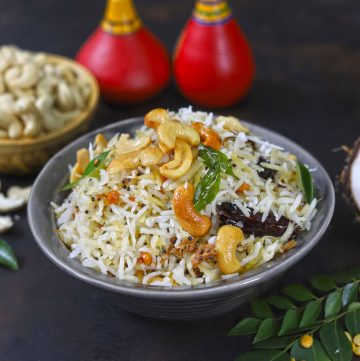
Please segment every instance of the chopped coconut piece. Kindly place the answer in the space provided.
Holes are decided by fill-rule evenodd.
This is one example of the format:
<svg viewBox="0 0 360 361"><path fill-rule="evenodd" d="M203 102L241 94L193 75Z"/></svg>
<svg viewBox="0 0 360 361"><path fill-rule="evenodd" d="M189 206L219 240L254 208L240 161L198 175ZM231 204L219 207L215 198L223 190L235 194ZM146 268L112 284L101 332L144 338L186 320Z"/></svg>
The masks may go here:
<svg viewBox="0 0 360 361"><path fill-rule="evenodd" d="M13 222L10 216L0 216L0 234L7 232L9 230L13 227Z"/></svg>

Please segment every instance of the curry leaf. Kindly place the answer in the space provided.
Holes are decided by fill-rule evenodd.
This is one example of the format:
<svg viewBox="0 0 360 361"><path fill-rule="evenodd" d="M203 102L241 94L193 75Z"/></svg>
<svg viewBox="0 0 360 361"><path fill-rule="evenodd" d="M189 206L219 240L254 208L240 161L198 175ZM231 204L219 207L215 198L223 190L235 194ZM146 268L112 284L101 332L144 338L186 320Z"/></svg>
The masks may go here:
<svg viewBox="0 0 360 361"><path fill-rule="evenodd" d="M253 341L253 343L257 343L261 341L265 340L271 337L273 334L276 328L276 320L273 318L268 318L264 320L263 320L260 325Z"/></svg>
<svg viewBox="0 0 360 361"><path fill-rule="evenodd" d="M19 266L15 255L12 249L8 243L4 241L0 240L0 264L5 266L15 271L19 269Z"/></svg>
<svg viewBox="0 0 360 361"><path fill-rule="evenodd" d="M335 321L334 321L324 325L320 329L320 338L325 349L330 357L333 361L351 361L352 357L352 348L351 344L349 340L345 334L343 328Z"/></svg>
<svg viewBox="0 0 360 361"><path fill-rule="evenodd" d="M267 298L267 302L273 306L281 310L287 310L293 308L295 308L295 306L289 298L282 296L271 296Z"/></svg>
<svg viewBox="0 0 360 361"><path fill-rule="evenodd" d="M80 181L86 177L98 177L99 175L100 169L104 168L105 161L110 151L105 151L92 159L88 164L83 173L82 177L76 181L69 183L62 188L62 190L69 190L73 188L78 185Z"/></svg>
<svg viewBox="0 0 360 361"><path fill-rule="evenodd" d="M335 275L333 278L336 283L339 283L344 284L352 281L353 280L353 276L350 274L346 272L340 272L336 274Z"/></svg>
<svg viewBox="0 0 360 361"><path fill-rule="evenodd" d="M302 189L303 189L306 202L310 204L314 197L314 191L313 182L311 174L309 170L304 164L299 161L297 161L297 165L298 175Z"/></svg>
<svg viewBox="0 0 360 361"><path fill-rule="evenodd" d="M322 308L322 302L319 300L315 300L317 301L312 301L307 304L304 310L303 316L302 316L299 327L305 327L312 324L316 322L321 312Z"/></svg>
<svg viewBox="0 0 360 361"><path fill-rule="evenodd" d="M300 312L296 309L289 309L285 314L285 315L282 322L280 330L278 334L281 336L292 330L296 329L298 327L300 320Z"/></svg>
<svg viewBox="0 0 360 361"><path fill-rule="evenodd" d="M252 318L248 317L250 318L245 318L241 320L238 324L231 329L228 334L229 336L233 336L248 335L256 333L261 322L262 321L256 318Z"/></svg>
<svg viewBox="0 0 360 361"><path fill-rule="evenodd" d="M258 349L277 349L286 347L295 341L295 336L289 336L287 337L280 337L270 338L264 341L254 344L253 348Z"/></svg>
<svg viewBox="0 0 360 361"><path fill-rule="evenodd" d="M274 315L273 314L270 308L267 303L263 300L256 300L250 303L250 305L252 310L256 317L263 319L272 317Z"/></svg>
<svg viewBox="0 0 360 361"><path fill-rule="evenodd" d="M283 288L282 292L288 296L288 297L292 298L297 301L303 302L307 302L316 299L316 297L310 290L303 286L302 285L294 284Z"/></svg>
<svg viewBox="0 0 360 361"><path fill-rule="evenodd" d="M341 291L339 290L331 293L330 293L326 299L324 313L325 318L328 318L336 315L340 312L341 308Z"/></svg>
<svg viewBox="0 0 360 361"><path fill-rule="evenodd" d="M257 350L259 351L254 351L246 353L238 357L235 361L290 361L290 356L286 353L273 350Z"/></svg>
<svg viewBox="0 0 360 361"><path fill-rule="evenodd" d="M352 303L353 302L357 299L358 293L359 284L357 282L346 284L343 290L342 297L342 306L345 307Z"/></svg>
<svg viewBox="0 0 360 361"><path fill-rule="evenodd" d="M318 340L314 339L314 343L313 343L312 347L311 347L307 349L302 347L298 341L294 344L291 350L291 356L296 360L317 361L330 361L329 357L326 354L321 344Z"/></svg>
<svg viewBox="0 0 360 361"><path fill-rule="evenodd" d="M345 319L345 324L347 329L350 333L353 337L354 336L359 333L360 333L360 307L356 307L358 308L355 308L350 312L346 314Z"/></svg>
<svg viewBox="0 0 360 361"><path fill-rule="evenodd" d="M312 286L314 288L321 291L325 292L330 291L336 288L336 285L333 279L327 276L326 276L318 275L320 276L316 276L310 279L310 283Z"/></svg>

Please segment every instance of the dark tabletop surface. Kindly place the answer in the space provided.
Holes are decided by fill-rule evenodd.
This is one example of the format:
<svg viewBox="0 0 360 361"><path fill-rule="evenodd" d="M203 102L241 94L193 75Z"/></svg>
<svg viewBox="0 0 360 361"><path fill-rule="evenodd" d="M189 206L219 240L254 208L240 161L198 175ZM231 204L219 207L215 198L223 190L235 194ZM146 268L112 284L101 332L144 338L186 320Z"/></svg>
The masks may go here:
<svg viewBox="0 0 360 361"><path fill-rule="evenodd" d="M253 47L257 64L257 80L248 98L227 112L281 132L304 146L322 162L334 181L342 166L344 155L332 151L344 143L350 145L360 133L360 9L358 0L257 0L243 0L230 3ZM249 341L245 338L228 338L225 333L247 311L246 307L218 319L192 322L167 322L148 319L122 312L116 296L78 281L65 274L48 261L34 242L23 210L13 230L2 237L12 244L21 264L21 270L16 273L0 268L0 361L58 361L127 360L132 361L231 360L248 349ZM39 0L35 1L15 0L0 0L0 44L14 44L27 49L52 52L72 57L100 19L105 1L71 0ZM315 273L332 273L359 265L360 245L360 225L353 222L353 214L342 198L338 189L335 214L328 232L314 250L284 276L276 286L280 287L290 282L302 282ZM170 51L192 8L193 2L189 0L136 0L138 9L146 24L163 40ZM157 106L176 108L187 104L172 84L162 94L152 101L138 106L120 107L101 104L92 129L126 117L142 115L151 108ZM34 178L1 176L3 191L11 184L31 184Z"/></svg>

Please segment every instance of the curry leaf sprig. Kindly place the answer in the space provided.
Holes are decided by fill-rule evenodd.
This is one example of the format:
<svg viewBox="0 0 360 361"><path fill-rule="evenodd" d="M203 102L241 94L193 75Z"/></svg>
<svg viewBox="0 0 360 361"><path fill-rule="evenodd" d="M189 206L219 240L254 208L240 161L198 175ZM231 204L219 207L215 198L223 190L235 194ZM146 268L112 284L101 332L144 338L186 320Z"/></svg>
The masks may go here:
<svg viewBox="0 0 360 361"><path fill-rule="evenodd" d="M236 177L233 172L231 161L227 158L226 154L200 143L198 156L201 158L208 169L207 172L197 185L194 197L194 205L197 210L200 211L205 208L205 206L213 201L220 189L221 175L224 173Z"/></svg>
<svg viewBox="0 0 360 361"><path fill-rule="evenodd" d="M313 199L314 199L314 189L313 182L311 174L309 170L304 164L299 161L297 161L297 171L299 180L304 193L306 203L310 204Z"/></svg>
<svg viewBox="0 0 360 361"><path fill-rule="evenodd" d="M84 172L81 178L73 182L67 184L61 189L64 190L69 190L73 188L77 185L78 185L80 181L86 177L98 177L100 173L100 169L104 168L106 159L107 157L110 152L110 150L102 153L93 158L88 164L84 171Z"/></svg>
<svg viewBox="0 0 360 361"><path fill-rule="evenodd" d="M6 266L7 267L15 271L19 269L19 266L15 255L10 245L6 242L2 240L0 240L0 265Z"/></svg>
<svg viewBox="0 0 360 361"><path fill-rule="evenodd" d="M353 354L353 346L351 338L360 333L360 300L359 296L360 274L360 269L356 269L346 273L338 273L334 277L322 276L313 277L310 281L311 288L300 285L292 285L284 288L281 295L277 295L253 301L250 305L253 315L243 319L229 332L229 336L253 335L253 350L238 357L235 361L289 361L293 360L320 361L351 361Z"/></svg>

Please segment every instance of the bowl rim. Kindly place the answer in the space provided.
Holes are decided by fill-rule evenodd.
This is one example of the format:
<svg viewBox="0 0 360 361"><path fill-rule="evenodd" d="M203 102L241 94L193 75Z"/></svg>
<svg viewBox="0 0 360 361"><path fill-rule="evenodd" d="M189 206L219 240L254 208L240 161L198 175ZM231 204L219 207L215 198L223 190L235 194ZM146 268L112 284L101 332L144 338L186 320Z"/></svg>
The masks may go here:
<svg viewBox="0 0 360 361"><path fill-rule="evenodd" d="M88 103L83 111L67 122L64 127L57 129L39 137L31 138L10 139L6 138L0 139L0 146L2 150L8 148L13 150L15 146L23 147L41 145L48 143L54 140L65 136L71 133L89 119L89 117L95 110L99 102L100 92L98 82L92 73L82 65L74 60L63 56L49 53L40 53L45 54L50 63L65 63L81 72L89 82L91 87L91 91Z"/></svg>
<svg viewBox="0 0 360 361"><path fill-rule="evenodd" d="M335 196L334 187L330 177L319 161L300 145L286 137L274 131L250 122L242 121L246 126L253 127L266 132L281 139L285 142L289 142L296 147L317 166L317 170L321 172L324 177L326 187L329 191L327 195L329 204L323 220L313 237L305 242L301 248L295 250L295 252L287 255L281 262L261 271L254 275L239 279L231 283L226 283L225 280L198 286L182 286L172 288L139 284L129 282L129 286L116 283L112 284L104 280L92 278L92 277L75 269L55 254L46 240L39 236L33 210L37 206L36 193L41 190L41 183L46 174L52 160L65 154L76 143L86 139L91 138L98 133L113 130L120 126L130 126L144 118L141 117L133 117L96 129L76 139L52 157L49 162L45 165L34 182L27 209L29 225L34 238L40 248L43 252L54 264L67 273L84 282L97 287L131 297L159 300L165 298L169 300L207 299L213 296L220 296L228 295L240 292L255 283L261 284L279 275L287 269L294 265L310 251L319 241L327 229L333 216L335 205Z"/></svg>

